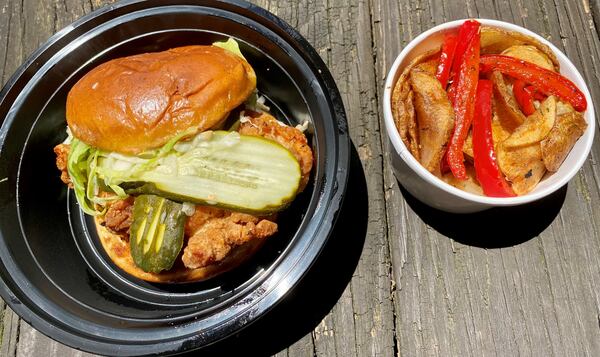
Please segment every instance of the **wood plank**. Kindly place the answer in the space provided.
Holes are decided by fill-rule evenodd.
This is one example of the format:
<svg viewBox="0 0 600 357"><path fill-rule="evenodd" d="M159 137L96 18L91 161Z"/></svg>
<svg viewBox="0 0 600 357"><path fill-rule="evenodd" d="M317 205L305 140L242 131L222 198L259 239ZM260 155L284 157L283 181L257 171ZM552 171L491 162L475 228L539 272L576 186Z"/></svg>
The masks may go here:
<svg viewBox="0 0 600 357"><path fill-rule="evenodd" d="M458 220L458 217L437 212L422 206L400 190L386 159L385 164L386 200L393 273L397 288L394 295L398 346L399 352L410 355L475 355L486 354L598 355L597 293L592 282L598 280L598 231L594 222L598 218L596 205L591 205L598 193L598 175L595 163L598 146L596 142L590 161L570 186L560 215L538 238L516 246L493 250L487 250L458 243L465 240L461 235L477 233L460 229L450 240L440 233L440 221ZM476 16L501 19L523 25L567 47L567 53L584 72L594 98L598 98L597 33L585 2L568 2L500 1L452 2L431 1L424 3L373 1L373 22L380 96L387 70L403 46L420 32L447 20ZM460 219L458 224L470 224L469 219ZM584 65L579 58L591 58ZM560 38L556 31L558 23L561 29ZM481 215L474 215L473 220L481 219ZM589 292L578 296L575 291ZM566 13L561 19L557 13Z"/></svg>
<svg viewBox="0 0 600 357"><path fill-rule="evenodd" d="M2 307L2 327L0 351L0 356L14 356L16 352L19 327L20 320L17 314L12 311L4 302L1 303Z"/></svg>
<svg viewBox="0 0 600 357"><path fill-rule="evenodd" d="M544 239L543 256L551 261L553 257L564 257L564 263L559 265L548 264L548 275L552 288L552 295L557 313L556 326L563 336L562 346L557 346L576 353L594 355L599 353L599 331L597 327L597 313L600 307L597 291L594 287L600 277L598 255L600 251L597 222L600 215L596 202L599 198L598 187L598 169L596 164L600 149L597 140L591 152L591 158L570 185L566 203L560 215L560 225L557 225L557 234L553 235L554 241L547 245ZM586 81L594 99L600 97L600 87L598 83L598 76L600 52L597 29L594 24L588 1L555 3L543 2L543 9L551 21L557 21L559 32L553 31L554 26L548 31L552 36L552 40L561 48L580 70ZM570 304L561 303L564 296ZM530 19L533 27L535 19ZM577 293L586 290L585 294Z"/></svg>
<svg viewBox="0 0 600 357"><path fill-rule="evenodd" d="M3 56L0 56L2 63L2 83L6 82L18 67L25 59L22 46L23 38L23 11L21 2L11 0L3 3L1 13L2 11L2 31L0 31L0 37L4 37L2 42Z"/></svg>
<svg viewBox="0 0 600 357"><path fill-rule="evenodd" d="M342 356L382 354L393 355L393 327L389 280L389 264L384 221L378 221L384 214L381 168L381 149L379 141L373 139L378 137L379 127L376 116L377 104L375 100L374 67L371 45L369 11L368 4L365 0L349 4L344 1L332 1L328 3L317 1L270 1L258 3L296 27L317 50L329 67L337 83L345 103L352 139L357 148L365 172L369 173L367 180L369 203L369 224L363 254L352 281L335 307L314 330L315 351L319 354L335 352ZM290 355L295 355L293 345L289 350Z"/></svg>
<svg viewBox="0 0 600 357"><path fill-rule="evenodd" d="M369 221L362 256L350 285L354 315L354 322L356 341L356 351L359 356L376 355L388 356L393 354L393 315L390 292L389 267L390 261L388 249L383 191L382 158L381 143L377 139L380 130L377 115L376 84L370 23L370 12L366 1L360 1L355 5L342 1L330 3L329 17L331 42L331 49L326 60L339 87L346 108L351 136L366 175Z"/></svg>
<svg viewBox="0 0 600 357"><path fill-rule="evenodd" d="M22 35L21 28L21 4L13 1L4 1L0 3L0 81L4 84L20 64L22 60L21 52L19 49ZM20 318L2 301L0 305L2 327L1 329L0 356L14 356L16 351Z"/></svg>
<svg viewBox="0 0 600 357"><path fill-rule="evenodd" d="M66 346L47 337L40 333L28 324L21 320L19 342L16 354L17 357L46 356L85 357L95 356L94 355L76 350Z"/></svg>

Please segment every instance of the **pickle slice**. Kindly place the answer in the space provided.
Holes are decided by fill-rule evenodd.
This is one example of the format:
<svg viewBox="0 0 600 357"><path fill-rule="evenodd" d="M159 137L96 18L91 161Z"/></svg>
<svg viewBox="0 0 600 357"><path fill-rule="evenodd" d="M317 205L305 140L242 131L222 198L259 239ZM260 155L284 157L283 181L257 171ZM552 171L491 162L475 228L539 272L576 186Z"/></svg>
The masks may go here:
<svg viewBox="0 0 600 357"><path fill-rule="evenodd" d="M133 210L133 220L130 233L130 250L135 264L146 272L158 273L162 271L171 269L182 248L185 222L185 215L182 210L183 205L155 195L141 195L135 198Z"/></svg>
<svg viewBox="0 0 600 357"><path fill-rule="evenodd" d="M174 148L174 153L170 154L155 166L145 170L134 177L128 178L123 186L129 194L155 194L178 201L215 206L255 214L269 214L285 208L294 198L297 192L301 176L299 164L291 152L276 142L259 137L239 135L235 132L215 131L197 143L182 143Z"/></svg>

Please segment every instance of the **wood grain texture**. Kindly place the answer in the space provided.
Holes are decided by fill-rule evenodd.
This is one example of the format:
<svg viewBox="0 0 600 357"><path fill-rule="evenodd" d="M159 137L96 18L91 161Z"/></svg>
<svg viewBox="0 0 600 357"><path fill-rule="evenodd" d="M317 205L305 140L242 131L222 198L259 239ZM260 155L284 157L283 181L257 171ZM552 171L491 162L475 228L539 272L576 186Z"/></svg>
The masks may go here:
<svg viewBox="0 0 600 357"><path fill-rule="evenodd" d="M383 192L382 161L382 150L380 145L375 82L375 70L372 46L369 5L366 1L349 2L345 1L267 1L258 3L282 18L298 29L316 49L329 67L335 79L345 104L351 137L360 158L364 172L369 173L366 178L369 204L368 213L370 217L362 256L351 282L337 304L312 333L315 353L323 355L358 356L378 355L393 356L393 318L389 282L389 261ZM303 339L289 348L289 355L295 355L297 345L305 346L312 341Z"/></svg>
<svg viewBox="0 0 600 357"><path fill-rule="evenodd" d="M91 354L75 350L49 338L40 333L25 322L21 321L19 333L19 344L16 353L16 357L45 356L85 357L94 355Z"/></svg>
<svg viewBox="0 0 600 357"><path fill-rule="evenodd" d="M598 277L599 237L596 223L598 216L598 174L596 162L599 148L596 140L590 159L565 192L556 194L547 204L557 206L558 214L551 224L519 239L523 243L512 246L514 238L524 227L514 223L514 229L501 229L506 236L489 231L509 222L501 222L501 216L515 216L499 209L491 216L487 214L472 215L471 220L431 210L417 203L404 192L399 187L386 162L386 197L393 276L396 288L394 298L399 354L411 355L598 355L600 336L598 325ZM380 96L387 71L403 46L422 31L446 21L468 17L496 18L527 27L552 41L569 56L585 77L594 98L598 98L598 36L588 3L584 1L466 1L392 2L375 0L373 4L373 21ZM472 245L487 246L492 239L507 240L506 247L485 250ZM531 215L531 223L545 218L534 213L538 207L532 206L521 213ZM490 223L486 226L477 223L478 219ZM491 245L503 246L501 241Z"/></svg>
<svg viewBox="0 0 600 357"><path fill-rule="evenodd" d="M368 221L361 258L349 283L336 304L308 334L290 343L276 356L390 356L397 355L478 356L483 355L600 356L600 217L600 145L596 138L590 158L568 186L543 202L514 210L497 210L469 216L448 215L423 206L403 190L392 173L387 154L387 140L382 120L380 100L387 71L402 48L422 31L445 21L469 17L496 18L526 27L544 36L564 51L585 77L595 101L600 98L600 53L598 0L470 0L462 2L447 0L351 0L254 0L257 4L276 14L298 29L316 49L331 70L342 95L348 116L350 134L366 178L368 201ZM81 16L110 2L99 0L0 0L0 77L3 84L29 54L55 32ZM55 342L37 332L2 304L1 356L80 356L87 355Z"/></svg>
<svg viewBox="0 0 600 357"><path fill-rule="evenodd" d="M0 356L14 356L16 352L18 337L20 319L14 312L3 303L2 304L2 343L0 347Z"/></svg>

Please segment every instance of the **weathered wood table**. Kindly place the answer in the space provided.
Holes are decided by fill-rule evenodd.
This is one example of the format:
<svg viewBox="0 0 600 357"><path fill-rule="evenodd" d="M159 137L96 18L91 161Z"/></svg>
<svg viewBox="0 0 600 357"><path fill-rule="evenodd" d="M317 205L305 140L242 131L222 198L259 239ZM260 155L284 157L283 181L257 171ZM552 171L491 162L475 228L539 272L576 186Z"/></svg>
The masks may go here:
<svg viewBox="0 0 600 357"><path fill-rule="evenodd" d="M600 167L600 143L596 140L590 158L569 185L542 202L517 209L496 210L460 217L430 210L408 195L394 178L387 156L380 101L387 69L405 44L421 32L444 21L469 17L495 18L515 23L539 33L564 50L585 77L597 106L600 98L600 44L597 25L600 18L597 0L400 0L303 0L293 1L259 0L255 1L293 25L312 43L330 68L342 94L347 111L355 157L346 206L335 233L319 261L294 293L259 322L233 337L210 348L207 353L225 355L241 351L248 355L258 354L340 356L485 355L600 356ZM105 0L0 0L0 76L4 84L16 69L48 37L81 16L107 4ZM38 333L2 304L1 356L73 356L82 354Z"/></svg>

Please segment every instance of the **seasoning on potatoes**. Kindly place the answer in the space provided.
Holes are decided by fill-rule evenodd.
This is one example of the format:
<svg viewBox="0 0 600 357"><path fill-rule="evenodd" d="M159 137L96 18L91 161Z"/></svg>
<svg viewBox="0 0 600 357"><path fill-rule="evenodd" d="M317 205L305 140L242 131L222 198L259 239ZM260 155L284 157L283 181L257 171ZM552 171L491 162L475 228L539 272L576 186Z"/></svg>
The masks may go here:
<svg viewBox="0 0 600 357"><path fill-rule="evenodd" d="M518 32L487 26L482 26L481 33L481 54L498 54L514 46L525 45L534 47L548 57L554 66L556 71L559 71L560 67L558 60L551 48L532 37Z"/></svg>
<svg viewBox="0 0 600 357"><path fill-rule="evenodd" d="M516 32L480 25L475 20L466 20L457 31L446 33L440 48L418 56L405 68L395 85L392 98L392 112L402 140L414 157L429 171L451 185L468 192L499 197L528 194L548 173L556 172L587 127L583 114L587 107L585 96L577 86L560 74L559 62L550 47L529 36ZM472 129L473 121L478 127ZM474 83L478 94L474 94Z"/></svg>
<svg viewBox="0 0 600 357"><path fill-rule="evenodd" d="M551 172L556 172L579 137L583 135L587 127L587 124L584 119L582 114L575 111L563 114L557 117L555 124L552 129L541 143L541 149L543 160L547 170Z"/></svg>
<svg viewBox="0 0 600 357"><path fill-rule="evenodd" d="M417 126L414 102L414 93L410 86L409 80L410 78L410 71L419 64L427 62L439 56L439 51L431 51L418 56L405 68L398 81L392 93L391 106L395 123L403 142L408 149L415 158L420 159L418 141Z"/></svg>
<svg viewBox="0 0 600 357"><path fill-rule="evenodd" d="M433 173L439 172L441 160L446 149L446 145L452 132L454 121L454 113L451 104L446 95L440 83L433 75L415 67L410 73L411 87L415 93L415 97L414 101L415 105L419 137L419 151L421 162L426 169Z"/></svg>

